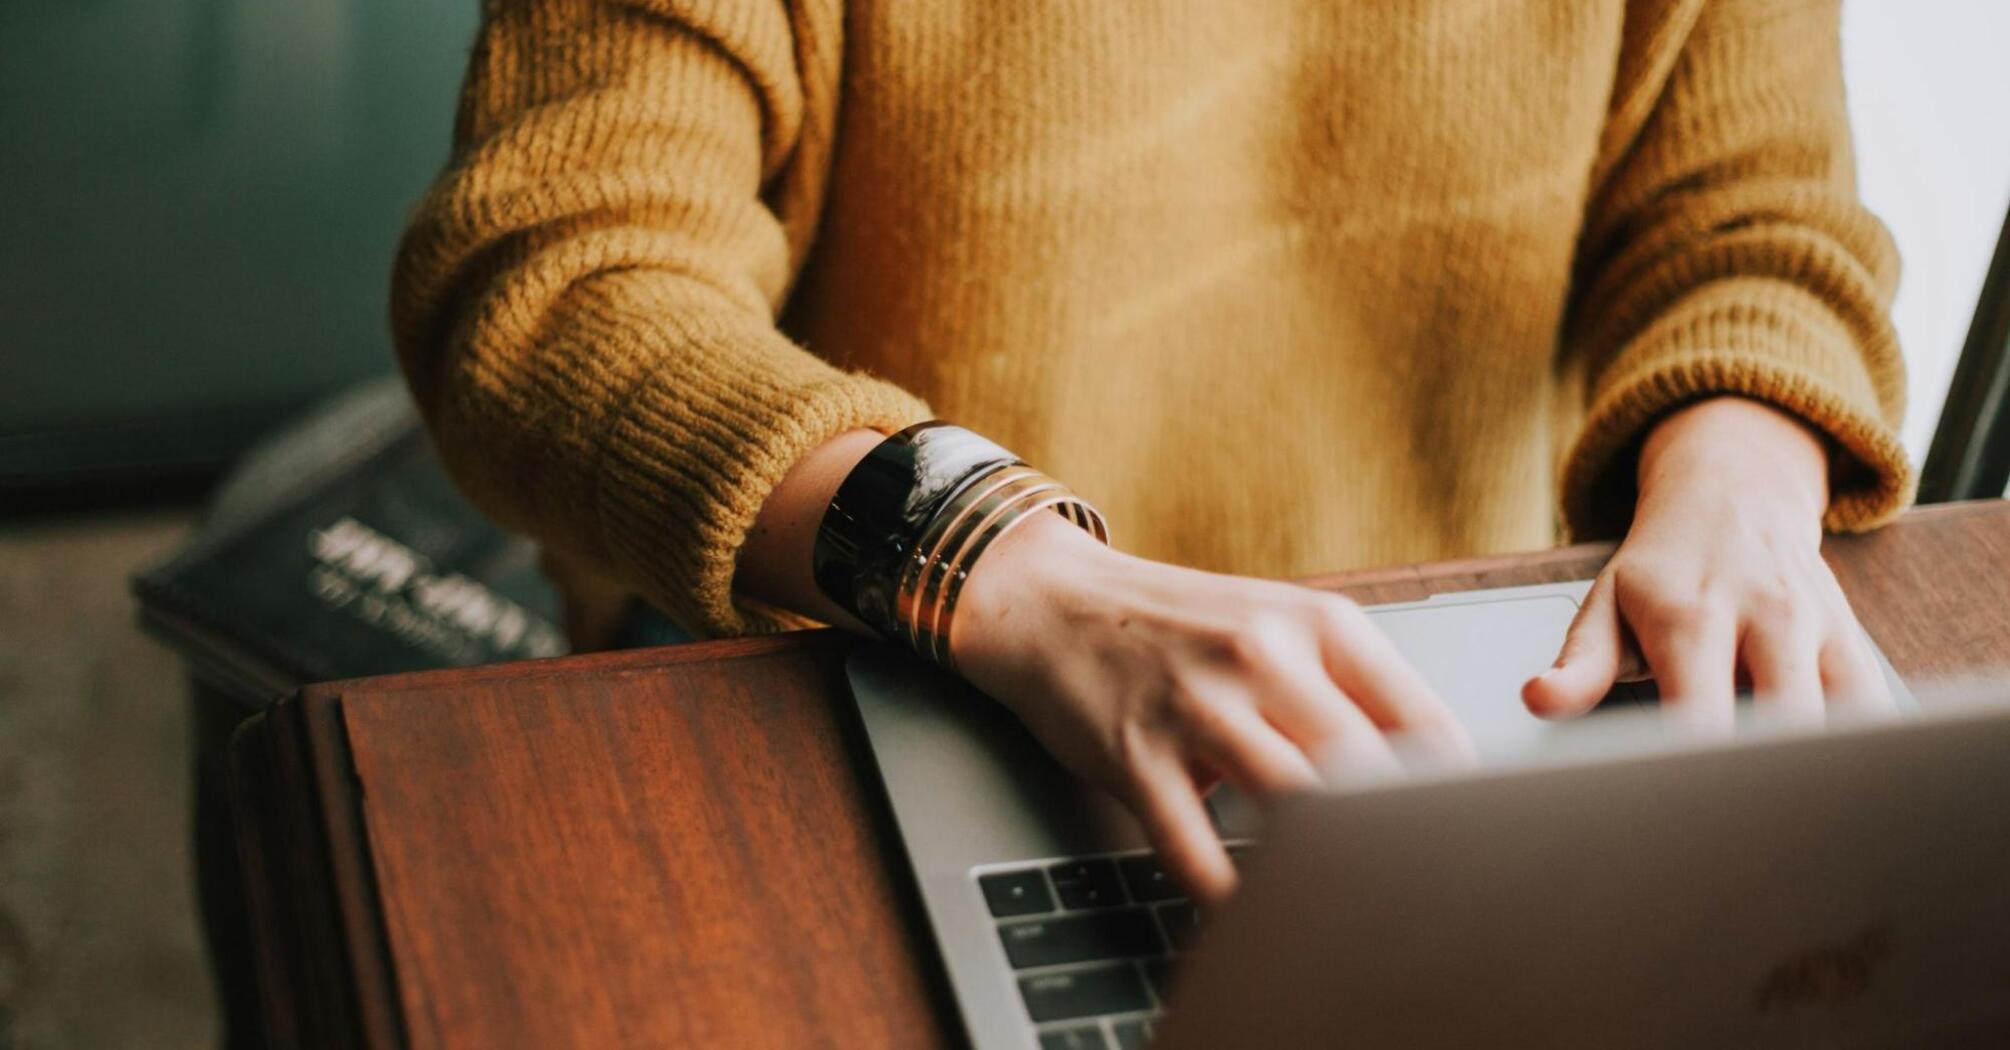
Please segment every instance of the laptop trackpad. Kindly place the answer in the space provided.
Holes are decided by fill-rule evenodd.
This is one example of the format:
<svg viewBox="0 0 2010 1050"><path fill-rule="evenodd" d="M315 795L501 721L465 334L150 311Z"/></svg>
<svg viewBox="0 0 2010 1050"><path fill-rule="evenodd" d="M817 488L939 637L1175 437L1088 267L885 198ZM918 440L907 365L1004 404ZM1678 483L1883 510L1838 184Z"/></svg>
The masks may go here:
<svg viewBox="0 0 2010 1050"><path fill-rule="evenodd" d="M1569 595L1554 593L1468 601L1456 600L1367 609L1374 621L1434 688L1470 732L1482 762L1524 758L1539 749L1557 726L1532 716L1519 699L1523 683L1552 664L1579 606ZM1210 797L1210 806L1224 838L1257 837L1261 815L1257 806L1237 791L1225 786Z"/></svg>
<svg viewBox="0 0 2010 1050"><path fill-rule="evenodd" d="M1471 734L1482 759L1523 757L1539 746L1555 726L1530 714L1519 697L1524 682L1553 664L1579 606L1568 595L1549 595L1368 610L1372 618L1450 707Z"/></svg>

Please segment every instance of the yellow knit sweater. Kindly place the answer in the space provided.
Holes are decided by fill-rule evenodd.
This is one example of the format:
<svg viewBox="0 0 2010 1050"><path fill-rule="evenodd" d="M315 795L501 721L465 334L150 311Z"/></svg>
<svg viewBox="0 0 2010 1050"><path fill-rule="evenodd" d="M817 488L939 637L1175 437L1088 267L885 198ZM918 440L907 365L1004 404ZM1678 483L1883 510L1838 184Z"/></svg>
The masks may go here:
<svg viewBox="0 0 2010 1050"><path fill-rule="evenodd" d="M1613 533L1631 512L1631 453L1656 418L1697 397L1732 391L1785 407L1831 436L1837 465L1830 527L1868 527L1904 505L1912 479L1896 436L1904 374L1886 312L1897 265L1887 234L1857 201L1839 70L1836 3L1777 0L1435 0L1413 3L1194 0L903 4L885 0L490 0L464 89L452 162L417 212L397 260L393 317L401 361L447 464L483 507L707 633L742 633L790 622L731 593L735 556L764 498L797 456L836 433L942 416L989 435L1097 503L1126 550L1210 569L1274 576L1551 545L1561 523L1580 535Z"/></svg>

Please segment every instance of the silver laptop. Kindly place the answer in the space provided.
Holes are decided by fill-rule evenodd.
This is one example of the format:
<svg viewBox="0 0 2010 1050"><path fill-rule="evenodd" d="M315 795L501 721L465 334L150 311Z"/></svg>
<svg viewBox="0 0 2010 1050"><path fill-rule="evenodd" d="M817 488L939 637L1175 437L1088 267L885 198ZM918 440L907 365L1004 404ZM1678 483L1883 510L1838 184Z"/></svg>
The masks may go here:
<svg viewBox="0 0 2010 1050"><path fill-rule="evenodd" d="M1754 731L1717 745L1669 740L1655 718L1604 714L1559 726L1525 713L1519 684L1552 661L1587 582L1463 593L1369 611L1473 731L1483 762L1467 773L1423 775L1296 800L1268 818L1227 791L1211 800L1217 824L1246 878L1224 913L1203 918L1164 875L1128 812L1054 763L1006 710L962 684L891 649L861 649L848 666L855 697L967 1029L978 1050L1132 1047L1154 1038L1178 1046L1776 1046L1947 1045L1962 1025L1977 1045L2010 1046L2010 707L1822 733Z"/></svg>

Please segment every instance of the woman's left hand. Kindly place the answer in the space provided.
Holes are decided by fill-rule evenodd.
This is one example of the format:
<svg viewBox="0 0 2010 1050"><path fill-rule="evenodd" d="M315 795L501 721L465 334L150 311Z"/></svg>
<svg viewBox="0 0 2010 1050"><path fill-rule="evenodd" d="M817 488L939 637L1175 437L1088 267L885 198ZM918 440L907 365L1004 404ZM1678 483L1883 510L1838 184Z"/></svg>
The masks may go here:
<svg viewBox="0 0 2010 1050"><path fill-rule="evenodd" d="M1758 703L1791 718L1818 723L1830 707L1888 711L1893 701L1869 644L1830 569L1820 556L1821 520L1827 504L1827 456L1821 441L1799 421L1760 402L1722 396L1685 408L1663 421L1648 437L1639 460L1639 497L1630 531L1585 599L1554 667L1526 683L1522 696L1533 713L1564 718L1588 711L1621 679L1656 678L1665 708L1706 727L1729 727L1738 686L1747 682Z"/></svg>

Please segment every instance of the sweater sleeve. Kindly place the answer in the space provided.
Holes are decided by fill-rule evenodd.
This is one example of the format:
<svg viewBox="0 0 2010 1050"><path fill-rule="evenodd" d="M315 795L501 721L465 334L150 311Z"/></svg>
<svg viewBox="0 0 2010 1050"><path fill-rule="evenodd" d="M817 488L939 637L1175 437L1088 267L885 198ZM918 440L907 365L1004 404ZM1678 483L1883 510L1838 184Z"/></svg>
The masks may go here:
<svg viewBox="0 0 2010 1050"><path fill-rule="evenodd" d="M393 283L393 326L401 365L448 469L473 500L502 521L634 588L687 628L709 635L772 631L801 621L733 594L734 562L762 502L794 461L824 440L855 427L891 431L928 416L924 404L885 382L834 368L783 337L774 320L814 229L833 118L840 26L835 3L784 5L776 0L490 0L469 66L449 166L418 208L400 247Z"/></svg>
<svg viewBox="0 0 2010 1050"><path fill-rule="evenodd" d="M1838 9L1834 0L1694 0L1632 5L1610 122L1594 174L1569 322L1561 351L1585 384L1587 413L1562 469L1563 515L1573 535L1616 535L1632 514L1638 446L1660 418L1688 402L1726 393L1761 400L1800 418L1829 439L1832 495L1824 524L1834 530L1868 529L1896 514L1911 498L1913 475L1896 432L1905 400L1903 365L1887 310L1897 279L1897 255L1886 231L1858 200L1840 68Z"/></svg>

